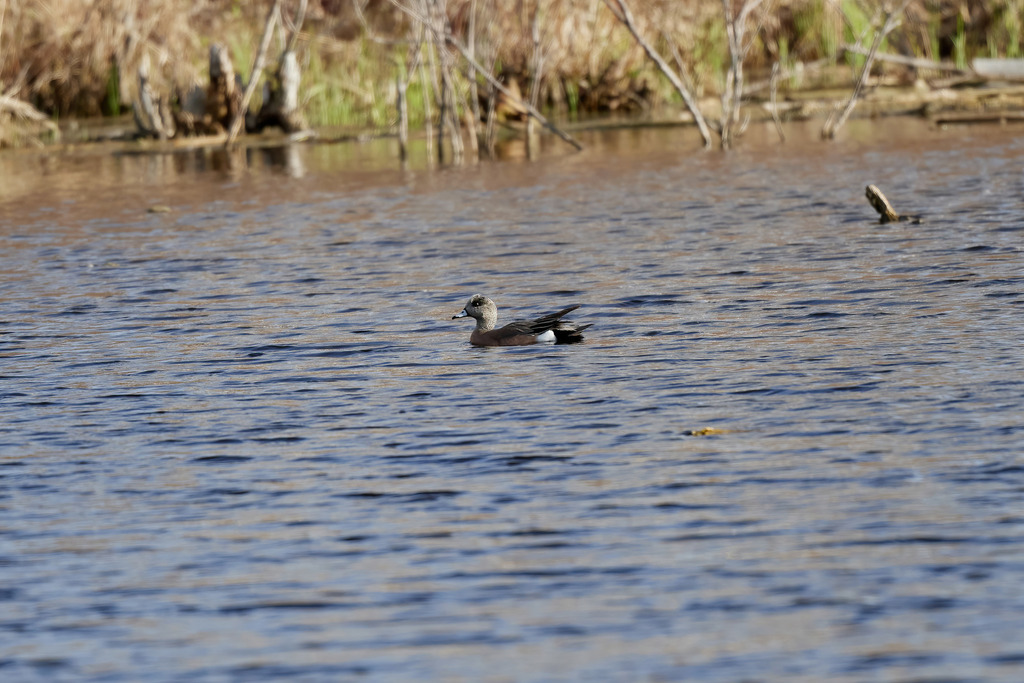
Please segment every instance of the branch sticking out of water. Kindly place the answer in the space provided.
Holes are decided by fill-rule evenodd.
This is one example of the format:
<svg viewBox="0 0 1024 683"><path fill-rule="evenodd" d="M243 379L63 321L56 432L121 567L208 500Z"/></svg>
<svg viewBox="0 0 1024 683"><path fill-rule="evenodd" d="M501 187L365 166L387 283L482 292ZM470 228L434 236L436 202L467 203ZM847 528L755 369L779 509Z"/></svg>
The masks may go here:
<svg viewBox="0 0 1024 683"><path fill-rule="evenodd" d="M701 112L695 97L671 67L653 47L639 32L629 6L626 0L605 0L605 3L618 20L624 24L644 51L670 82L682 98L687 108L693 116L703 139L705 149L710 149L712 142L710 130Z"/></svg>
<svg viewBox="0 0 1024 683"><path fill-rule="evenodd" d="M770 84L770 97L771 115L781 142L785 142L785 137L778 111L777 96L777 85L781 70L780 64L777 60L773 66L771 73Z"/></svg>
<svg viewBox="0 0 1024 683"><path fill-rule="evenodd" d="M487 72L483 71L481 65L472 60L473 66L479 71L490 84L510 98L516 104L523 107L529 114L550 131L578 150L582 150L583 146L570 135L557 127L549 121L535 108L528 103L518 98L507 88ZM465 47L453 37L449 36L447 42L457 48L466 60L470 61Z"/></svg>
<svg viewBox="0 0 1024 683"><path fill-rule="evenodd" d="M875 34L875 38L866 58L862 72L853 92L842 111L837 117L834 112L830 114L821 131L822 139L834 139L836 132L843 126L853 110L869 76L877 52L883 40L898 24L910 0L902 0L901 4L897 10L893 10L890 5L886 5L886 18L880 30Z"/></svg>
<svg viewBox="0 0 1024 683"><path fill-rule="evenodd" d="M268 15L257 57L251 72L249 80L240 105L233 118L224 147L231 146L240 131L245 119L245 114L262 72L271 40L275 22L279 14L281 0L274 0L274 3Z"/></svg>
<svg viewBox="0 0 1024 683"><path fill-rule="evenodd" d="M897 213L891 204L879 188L873 184L869 184L866 188L865 193L868 200L871 205L880 215L879 222L883 224L894 222L907 221L917 224L923 222L919 216L913 216L901 215Z"/></svg>
<svg viewBox="0 0 1024 683"><path fill-rule="evenodd" d="M734 136L742 133L746 123L740 126L740 113L744 82L743 63L753 41L745 37L747 21L750 15L760 5L762 0L745 0L738 13L734 13L731 0L722 0L729 49L731 61L722 95L722 116L720 128L721 139L720 144L723 149L731 148Z"/></svg>
<svg viewBox="0 0 1024 683"><path fill-rule="evenodd" d="M487 80L495 89L503 93L517 106L521 107L546 128L578 150L582 150L583 146L570 135L557 127L549 121L534 107L514 94L494 77L475 59L466 46L456 39L449 31L442 36L435 35L435 40L440 37L439 44L449 45L457 49L468 64ZM429 18L396 0L389 0L393 5L411 18L434 32L437 30Z"/></svg>

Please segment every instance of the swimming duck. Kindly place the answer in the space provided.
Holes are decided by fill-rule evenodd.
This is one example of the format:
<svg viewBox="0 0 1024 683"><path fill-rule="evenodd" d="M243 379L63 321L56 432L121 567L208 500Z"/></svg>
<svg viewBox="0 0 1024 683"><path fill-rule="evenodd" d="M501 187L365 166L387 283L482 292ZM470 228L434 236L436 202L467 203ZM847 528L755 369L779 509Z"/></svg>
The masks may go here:
<svg viewBox="0 0 1024 683"><path fill-rule="evenodd" d="M473 317L476 321L476 327L471 334L470 343L479 346L496 346L527 345L546 342L563 343L575 343L583 341L582 332L592 324L578 326L560 319L570 312L579 308L578 304L533 320L518 320L496 329L497 317L497 308L493 301L484 295L476 294L470 298L463 310L451 318Z"/></svg>

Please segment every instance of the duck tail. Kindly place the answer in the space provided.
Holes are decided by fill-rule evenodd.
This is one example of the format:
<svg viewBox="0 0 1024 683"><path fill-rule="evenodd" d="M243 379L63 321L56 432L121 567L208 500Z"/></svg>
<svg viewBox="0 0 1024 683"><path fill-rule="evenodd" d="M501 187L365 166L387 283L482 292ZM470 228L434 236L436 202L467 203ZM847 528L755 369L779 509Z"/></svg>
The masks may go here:
<svg viewBox="0 0 1024 683"><path fill-rule="evenodd" d="M591 324L582 325L578 326L569 324L563 324L553 329L556 339L556 343L561 344L569 344L582 342L584 339L582 332L593 325Z"/></svg>

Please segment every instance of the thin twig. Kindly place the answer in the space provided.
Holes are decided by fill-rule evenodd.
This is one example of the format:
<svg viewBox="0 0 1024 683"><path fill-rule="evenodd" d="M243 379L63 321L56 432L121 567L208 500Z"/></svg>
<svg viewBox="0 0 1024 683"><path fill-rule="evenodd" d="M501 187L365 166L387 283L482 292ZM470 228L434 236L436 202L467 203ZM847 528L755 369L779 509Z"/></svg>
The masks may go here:
<svg viewBox="0 0 1024 683"><path fill-rule="evenodd" d="M779 115L776 96L777 92L777 84L780 72L780 64L777 60L773 66L771 74L770 85L770 99L771 113L780 141L784 143L786 139L784 134Z"/></svg>
<svg viewBox="0 0 1024 683"><path fill-rule="evenodd" d="M436 47L441 79L441 112L438 123L439 130L448 129L454 163L461 163L463 156L463 144L457 109L451 56L443 44L443 36L450 33L445 6L445 0L428 0L431 31ZM440 161L443 154L443 144L439 144L438 151Z"/></svg>
<svg viewBox="0 0 1024 683"><path fill-rule="evenodd" d="M422 59L419 63L420 80L422 87L423 95L422 99L424 111L424 115L426 142L426 148L428 159L432 153L433 147L433 130L431 124L432 114L431 99L428 95L427 90L433 83L427 79L426 66Z"/></svg>
<svg viewBox="0 0 1024 683"><path fill-rule="evenodd" d="M662 38L669 47L678 72L679 78L688 90L692 92L695 88L692 80L689 75L689 72L682 58L682 56L674 40L663 30L660 32Z"/></svg>
<svg viewBox="0 0 1024 683"><path fill-rule="evenodd" d="M408 154L408 84L418 69L422 70L421 60L422 56L422 45L424 33L422 27L417 27L417 40L414 45L410 45L406 61L396 76L399 145L400 159L406 161ZM427 130L429 133L429 118L427 118ZM422 90L426 91L426 85L424 81Z"/></svg>
<svg viewBox="0 0 1024 683"><path fill-rule="evenodd" d="M3 47L2 43L3 35L3 27L5 16L6 16L7 0L0 0L0 64L4 61Z"/></svg>
<svg viewBox="0 0 1024 683"><path fill-rule="evenodd" d="M538 103L541 77L541 70L543 66L544 58L543 50L541 45L539 24L540 20L541 3L538 2L534 9L530 27L532 47L531 64L532 75L529 93L529 101L532 107L536 107ZM534 121L533 117L527 117L526 136L527 147L529 151L534 129Z"/></svg>
<svg viewBox="0 0 1024 683"><path fill-rule="evenodd" d="M471 0L469 10L469 17L467 31L467 48L472 56L475 58L476 52L476 8L477 0ZM475 74L475 70L471 66L468 73L469 86L470 92L469 96L470 104L475 122L479 122L481 117L479 105L478 85ZM472 133L476 136L476 125L474 125Z"/></svg>
<svg viewBox="0 0 1024 683"><path fill-rule="evenodd" d="M495 133L496 111L496 101L495 90L493 86L488 88L487 114L485 130L485 147L489 156L493 158L495 154L495 146L496 138ZM498 58L495 54L493 63L489 73L493 73L497 66Z"/></svg>
<svg viewBox="0 0 1024 683"><path fill-rule="evenodd" d="M743 90L743 63L753 41L745 41L746 23L750 14L761 4L762 0L746 0L737 15L733 17L732 0L722 0L723 10L731 62L726 78L726 82L722 97L721 144L723 148L731 147L735 129L739 121ZM741 133L745 125L737 132Z"/></svg>
<svg viewBox="0 0 1024 683"><path fill-rule="evenodd" d="M290 28L291 32L285 52L294 52L307 10L308 0L300 0L300 4L295 17L293 24Z"/></svg>
<svg viewBox="0 0 1024 683"><path fill-rule="evenodd" d="M464 145L458 111L458 104L455 80L452 68L454 63L451 54L445 49L443 44L439 44L438 52L440 56L441 72L448 112L447 123L451 140L453 159L456 163L462 163L464 152ZM435 36L444 36L451 33L446 8L446 0L433 0L436 26Z"/></svg>
<svg viewBox="0 0 1024 683"><path fill-rule="evenodd" d="M522 107L542 125L578 150L582 150L583 146L570 135L557 127L549 121L534 107L528 103L518 98L507 88L496 79L488 73L483 71L480 64L473 60L472 64L491 85L504 94L513 102ZM465 47L453 37L449 35L448 43L456 48L469 63L470 61Z"/></svg>
<svg viewBox="0 0 1024 683"><path fill-rule="evenodd" d="M268 15L258 54L252 69L248 83L238 110L236 111L224 147L230 147L237 136L245 119L245 114L252 96L255 91L265 63L266 55L272 36L274 23L279 11L281 0L274 0L274 3Z"/></svg>
<svg viewBox="0 0 1024 683"><path fill-rule="evenodd" d="M388 39L377 35L367 21L363 12L363 7L367 4L367 0L352 0L352 6L357 19L360 23L363 30L363 35L372 42L383 45L398 45L407 42L403 39Z"/></svg>
<svg viewBox="0 0 1024 683"><path fill-rule="evenodd" d="M503 93L513 102L524 108L529 114L537 119L543 126L578 150L582 150L583 146L568 134L555 126L549 121L535 108L528 103L517 97L481 66L477 60L473 59L464 45L449 33L443 37L445 43L456 48L467 62L471 66L477 70L494 88ZM396 0L388 0L396 7L412 18L422 23L433 31L434 27L430 24L428 19L418 12Z"/></svg>
<svg viewBox="0 0 1024 683"><path fill-rule="evenodd" d="M396 105L398 112L398 128L399 150L400 160L405 161L407 157L408 129L408 121L407 100L406 96L407 86L402 74L396 74Z"/></svg>

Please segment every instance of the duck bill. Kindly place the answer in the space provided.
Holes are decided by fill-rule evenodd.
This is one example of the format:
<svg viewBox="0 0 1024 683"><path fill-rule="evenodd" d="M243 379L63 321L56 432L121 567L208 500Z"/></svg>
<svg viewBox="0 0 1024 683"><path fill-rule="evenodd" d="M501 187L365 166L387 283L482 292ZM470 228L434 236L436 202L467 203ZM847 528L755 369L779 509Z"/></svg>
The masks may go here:
<svg viewBox="0 0 1024 683"><path fill-rule="evenodd" d="M461 317L466 317L469 315L468 314L464 308L463 310L456 314L452 316L452 319L463 318Z"/></svg>

